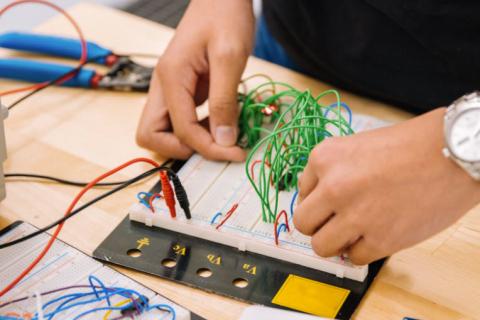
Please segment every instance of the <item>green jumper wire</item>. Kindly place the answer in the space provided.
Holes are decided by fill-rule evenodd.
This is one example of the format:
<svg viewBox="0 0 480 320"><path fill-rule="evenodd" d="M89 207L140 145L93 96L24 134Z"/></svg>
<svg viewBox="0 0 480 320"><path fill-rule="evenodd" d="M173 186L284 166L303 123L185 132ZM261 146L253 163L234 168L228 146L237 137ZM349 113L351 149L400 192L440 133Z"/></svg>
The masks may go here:
<svg viewBox="0 0 480 320"><path fill-rule="evenodd" d="M239 122L240 133L239 138L240 145L251 150L246 160L246 174L261 202L262 208L262 220L273 224L279 211L279 192L292 190L297 188L298 180L298 174L302 172L307 163L308 157L313 148L328 137L349 135L354 133L348 122L341 113L341 103L339 93L334 90L327 90L314 98L309 90L300 91L287 84L270 80L239 96L241 107ZM252 178L251 173L253 162L260 158L259 174L255 175L256 181ZM332 95L334 99L333 109L331 103L323 104L322 101L326 100ZM326 116L330 108L332 112L330 116Z"/></svg>

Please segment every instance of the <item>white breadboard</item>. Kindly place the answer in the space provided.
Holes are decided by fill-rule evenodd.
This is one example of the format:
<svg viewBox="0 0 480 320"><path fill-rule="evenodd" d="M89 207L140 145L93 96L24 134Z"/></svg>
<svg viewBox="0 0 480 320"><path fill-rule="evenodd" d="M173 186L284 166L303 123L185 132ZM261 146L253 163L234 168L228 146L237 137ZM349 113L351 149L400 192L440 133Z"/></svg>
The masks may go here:
<svg viewBox="0 0 480 320"><path fill-rule="evenodd" d="M189 320L191 316L190 312L125 276L60 241L56 241L46 256L20 283L4 296L0 298L0 304L25 296L32 296L32 298L0 308L0 319L6 315L18 315L25 319L36 313L36 301L33 295L37 292L44 292L58 288L77 285L88 285L88 276L93 275L100 279L108 287L119 287L133 289L148 298L151 304L168 304L175 310L176 319ZM50 237L44 233L34 238L17 245L0 250L0 286L2 287L11 282L38 254ZM23 223L0 237L0 244L19 238L36 230L33 226ZM155 309L136 318L137 319L172 319L169 313ZM67 312L60 313L57 317L63 319L69 319L73 314L79 314L90 309L91 305L74 307ZM73 292L67 290L45 296L41 299L45 302L65 294ZM101 319L105 311L82 317L82 319ZM113 305L125 299L117 295L110 298ZM118 311L111 314L110 318L118 317Z"/></svg>
<svg viewBox="0 0 480 320"><path fill-rule="evenodd" d="M279 208L287 211L290 222L290 232L281 232L279 236L279 245L274 244L274 224L263 222L261 216L261 205L257 195L246 176L245 169L245 163L232 163L208 161L198 155L193 155L181 169L178 174L187 192L191 205L192 219L187 220L177 202L177 218L172 219L163 199L153 200L154 213L142 203L135 203L129 210L129 219L144 223L149 226L156 226L189 235L237 248L241 251L248 251L301 265L358 281L363 281L368 273L368 266L361 266L353 265L348 259L343 257L321 258L314 253L310 244L310 238L295 230L292 221L291 203L294 192L279 192ZM368 116L356 115L353 119L352 127L355 132L385 126L385 122ZM227 212L236 202L238 205L237 209L221 228L215 229Z"/></svg>

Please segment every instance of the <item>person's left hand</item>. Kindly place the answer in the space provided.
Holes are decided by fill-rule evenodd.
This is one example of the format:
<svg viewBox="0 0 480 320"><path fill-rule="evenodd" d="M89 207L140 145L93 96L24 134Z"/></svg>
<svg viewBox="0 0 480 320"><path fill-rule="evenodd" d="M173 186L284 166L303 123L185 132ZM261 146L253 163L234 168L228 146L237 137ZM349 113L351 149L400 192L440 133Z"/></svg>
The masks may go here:
<svg viewBox="0 0 480 320"><path fill-rule="evenodd" d="M313 149L299 183L299 204L294 213L294 224L299 231L312 237L312 247L317 254L324 257L346 253L354 264L366 264L413 245L444 229L453 223L480 200L480 185L450 159L446 159L442 154L443 142L443 116L446 109L437 109L427 114L397 125L339 138L329 138Z"/></svg>

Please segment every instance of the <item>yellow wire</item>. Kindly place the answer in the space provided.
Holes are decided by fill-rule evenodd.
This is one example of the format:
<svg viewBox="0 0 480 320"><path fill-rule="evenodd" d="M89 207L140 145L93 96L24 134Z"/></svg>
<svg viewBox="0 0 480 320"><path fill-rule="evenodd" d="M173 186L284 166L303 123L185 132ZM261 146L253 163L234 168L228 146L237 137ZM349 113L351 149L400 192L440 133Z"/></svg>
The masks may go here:
<svg viewBox="0 0 480 320"><path fill-rule="evenodd" d="M115 307L119 307L124 305L132 301L131 299L126 299L122 301L121 301L118 303L113 306ZM108 320L108 318L112 312L114 310L108 310L105 314L102 319L104 320Z"/></svg>

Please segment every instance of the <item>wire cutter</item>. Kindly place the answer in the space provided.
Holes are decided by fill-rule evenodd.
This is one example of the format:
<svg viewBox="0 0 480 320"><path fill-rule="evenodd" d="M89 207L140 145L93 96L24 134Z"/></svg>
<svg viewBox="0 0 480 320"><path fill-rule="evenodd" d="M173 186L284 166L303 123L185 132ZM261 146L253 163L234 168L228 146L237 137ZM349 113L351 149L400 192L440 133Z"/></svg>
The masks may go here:
<svg viewBox="0 0 480 320"><path fill-rule="evenodd" d="M82 68L73 77L61 84L64 86L90 88L97 88L122 91L135 91L144 92L148 90L153 68L140 65L132 61L129 56L119 55L93 42L87 42L87 61L107 66L110 70L105 74L99 74L94 69ZM0 33L0 47L8 49L74 59L80 59L81 53L81 46L79 40L62 37L19 32ZM17 58L0 59L0 78L5 78L37 83L54 80L73 70L72 66Z"/></svg>

